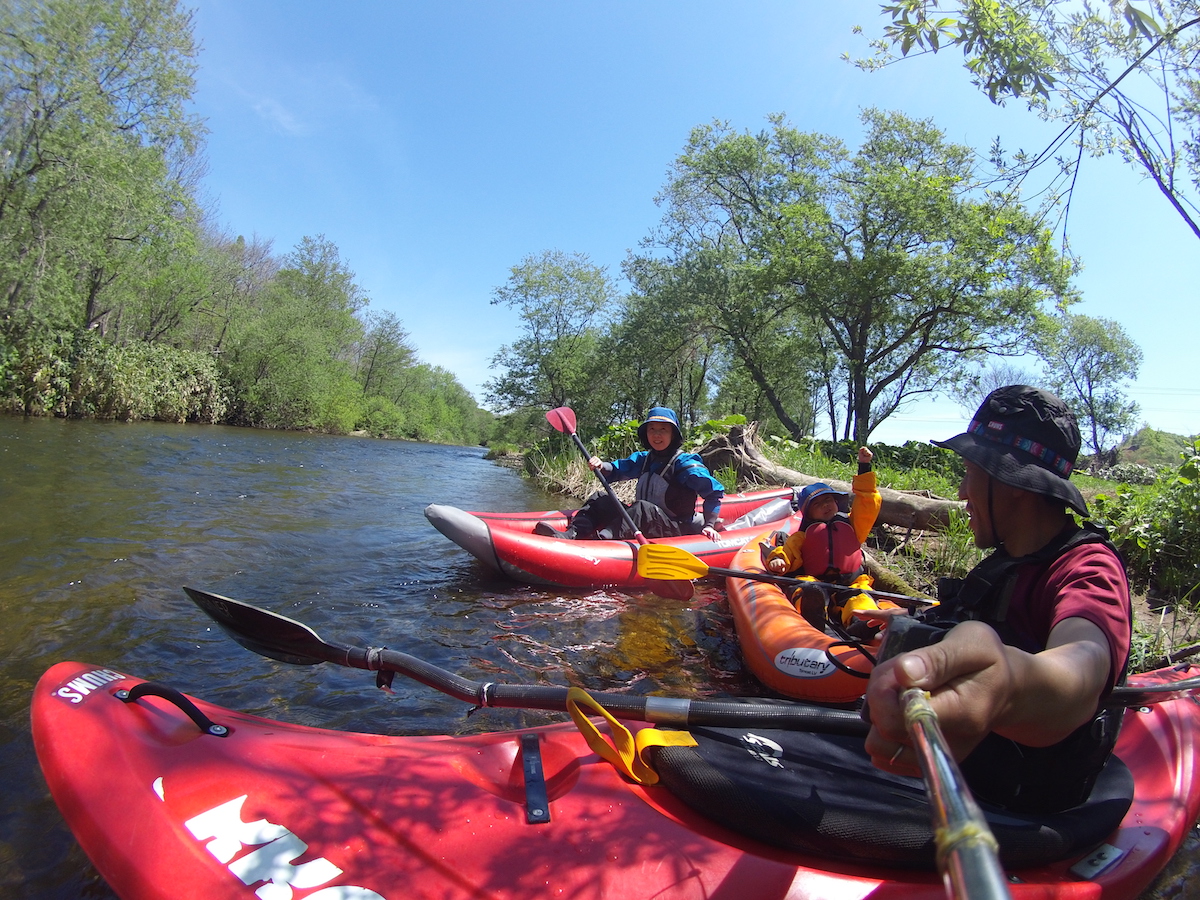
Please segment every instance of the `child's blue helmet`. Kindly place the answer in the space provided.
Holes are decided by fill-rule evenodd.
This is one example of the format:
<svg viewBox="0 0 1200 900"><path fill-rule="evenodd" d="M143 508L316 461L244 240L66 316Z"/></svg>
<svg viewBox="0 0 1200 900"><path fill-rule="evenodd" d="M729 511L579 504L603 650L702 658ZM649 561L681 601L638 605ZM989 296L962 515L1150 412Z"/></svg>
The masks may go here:
<svg viewBox="0 0 1200 900"><path fill-rule="evenodd" d="M835 496L840 511L844 513L849 512L849 494L835 490L825 482L816 482L805 487L800 493L798 499L798 508L802 514L806 513L809 504L818 497L828 494Z"/></svg>
<svg viewBox="0 0 1200 900"><path fill-rule="evenodd" d="M682 434L676 414L671 408L656 406L649 410L645 419L639 426L637 432L639 440L644 447L649 449L649 444L646 435L646 430L649 423L654 422L667 422L674 428L674 434L670 446L675 447L682 443Z"/></svg>

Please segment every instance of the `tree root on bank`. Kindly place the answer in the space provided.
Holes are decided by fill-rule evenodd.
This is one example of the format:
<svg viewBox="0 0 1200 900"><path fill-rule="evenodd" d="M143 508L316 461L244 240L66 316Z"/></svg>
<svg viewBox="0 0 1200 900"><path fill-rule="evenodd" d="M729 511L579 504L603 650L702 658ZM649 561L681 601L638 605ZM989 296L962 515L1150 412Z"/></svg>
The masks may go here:
<svg viewBox="0 0 1200 900"><path fill-rule="evenodd" d="M850 492L849 482L818 478L780 466L763 456L756 443L757 423L733 426L727 434L714 436L697 451L711 471L728 467L737 473L739 482L768 485L805 486L822 480L838 490ZM931 497L925 492L904 492L881 488L882 505L876 524L919 530L931 530L947 526L951 510L962 510L966 505L960 501Z"/></svg>

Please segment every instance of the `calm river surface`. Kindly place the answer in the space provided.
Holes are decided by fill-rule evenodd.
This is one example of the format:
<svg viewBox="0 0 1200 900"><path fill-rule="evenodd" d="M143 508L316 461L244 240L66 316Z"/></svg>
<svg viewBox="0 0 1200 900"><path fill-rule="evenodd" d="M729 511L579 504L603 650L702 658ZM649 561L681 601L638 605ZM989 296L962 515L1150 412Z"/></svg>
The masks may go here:
<svg viewBox="0 0 1200 900"><path fill-rule="evenodd" d="M400 649L470 677L517 683L577 683L597 689L662 690L682 696L757 693L756 683L743 671L722 592L706 585L685 605L646 593L546 591L496 577L428 525L421 511L431 502L494 510L550 509L561 502L470 448L213 427L28 420L0 416L0 841L0 897L108 900L114 896L79 849L49 796L29 736L29 701L36 680L50 665L67 658L114 667L236 709L307 725L385 733L464 733L558 720L556 715L491 709L468 716L467 705L398 677L391 696L374 688L374 674L326 665L299 668L256 656L223 636L180 590L186 584L252 602L304 622L325 639ZM1200 842L1193 837L1148 898L1188 896L1187 880L1200 862Z"/></svg>

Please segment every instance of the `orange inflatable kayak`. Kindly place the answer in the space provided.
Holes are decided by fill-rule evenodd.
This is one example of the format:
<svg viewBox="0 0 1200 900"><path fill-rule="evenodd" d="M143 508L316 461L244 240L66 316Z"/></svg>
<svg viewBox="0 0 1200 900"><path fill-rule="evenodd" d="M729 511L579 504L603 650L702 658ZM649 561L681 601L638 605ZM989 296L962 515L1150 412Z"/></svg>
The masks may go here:
<svg viewBox="0 0 1200 900"><path fill-rule="evenodd" d="M745 664L760 682L786 696L824 703L850 703L859 699L865 691L872 662L857 645L829 635L810 624L790 601L784 588L774 584L729 576L727 580L728 598ZM733 558L731 568L756 573L765 573L760 546L768 531L747 543ZM873 655L879 644L876 640L864 648Z"/></svg>

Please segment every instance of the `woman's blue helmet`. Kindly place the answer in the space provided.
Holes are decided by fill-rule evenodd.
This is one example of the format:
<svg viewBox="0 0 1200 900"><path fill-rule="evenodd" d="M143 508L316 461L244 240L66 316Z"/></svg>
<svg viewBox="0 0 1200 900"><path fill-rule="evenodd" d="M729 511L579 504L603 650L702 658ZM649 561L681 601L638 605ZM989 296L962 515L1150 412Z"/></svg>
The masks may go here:
<svg viewBox="0 0 1200 900"><path fill-rule="evenodd" d="M646 436L647 425L652 422L666 422L673 426L674 434L670 445L673 449L682 443L683 438L676 414L671 408L656 406L649 410L645 419L638 427L637 434L642 446L648 449L650 446Z"/></svg>

